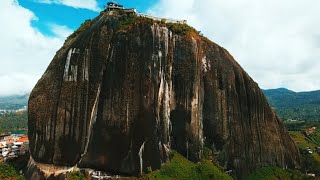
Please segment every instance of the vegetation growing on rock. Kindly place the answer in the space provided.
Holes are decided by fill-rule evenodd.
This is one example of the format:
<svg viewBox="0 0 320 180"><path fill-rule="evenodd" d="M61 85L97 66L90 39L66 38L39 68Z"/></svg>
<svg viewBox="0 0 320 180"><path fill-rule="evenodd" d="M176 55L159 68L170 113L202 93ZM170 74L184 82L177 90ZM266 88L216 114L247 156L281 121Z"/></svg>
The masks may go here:
<svg viewBox="0 0 320 180"><path fill-rule="evenodd" d="M192 27L186 24L174 23L166 23L166 25L170 31L171 30L174 33L182 35L184 35L190 32L196 32L196 30Z"/></svg>
<svg viewBox="0 0 320 180"><path fill-rule="evenodd" d="M133 27L133 25L142 24L142 23L145 24L152 25L154 21L154 20L149 18L143 17L138 16L133 14L129 14L127 15L123 15L119 17L119 21L118 30L121 31L126 31Z"/></svg>
<svg viewBox="0 0 320 180"><path fill-rule="evenodd" d="M67 37L66 42L74 38L81 33L88 29L91 25L92 20L89 19L87 20L83 23L80 25L80 27L69 36Z"/></svg>
<svg viewBox="0 0 320 180"><path fill-rule="evenodd" d="M159 20L161 21L150 19L152 18L138 16L133 14L123 14L125 15L121 15L119 19L119 29L122 30L126 30L130 28L134 24L147 24L151 25L154 23L156 23L160 25L161 26L166 27L174 33L180 35L184 35L191 32L197 32L195 29L187 24L175 23L166 23L166 21L165 19Z"/></svg>

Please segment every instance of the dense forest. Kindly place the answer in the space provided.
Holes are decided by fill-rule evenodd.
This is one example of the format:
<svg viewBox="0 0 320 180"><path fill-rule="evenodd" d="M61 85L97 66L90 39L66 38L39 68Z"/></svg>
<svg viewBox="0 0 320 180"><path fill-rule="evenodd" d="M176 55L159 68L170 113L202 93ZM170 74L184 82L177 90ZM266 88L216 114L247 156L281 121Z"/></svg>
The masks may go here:
<svg viewBox="0 0 320 180"><path fill-rule="evenodd" d="M320 121L320 91L302 92L296 92L283 88L267 90L263 91L266 96L268 101L277 113L279 117L283 120L289 120L289 119L293 120L316 121Z"/></svg>
<svg viewBox="0 0 320 180"><path fill-rule="evenodd" d="M27 111L23 111L21 112L13 113L3 114L5 115L0 115L0 133L11 132L15 130L23 129L27 129L28 125L27 120L28 116L27 115Z"/></svg>
<svg viewBox="0 0 320 180"><path fill-rule="evenodd" d="M29 94L25 94L27 95L7 96L0 96L0 110L4 111L4 110L9 111L11 112L1 112L0 115L0 134L11 132L14 133L16 130L27 129L27 117L28 119L27 111L20 111L18 112L14 111L25 107L26 107L28 102Z"/></svg>

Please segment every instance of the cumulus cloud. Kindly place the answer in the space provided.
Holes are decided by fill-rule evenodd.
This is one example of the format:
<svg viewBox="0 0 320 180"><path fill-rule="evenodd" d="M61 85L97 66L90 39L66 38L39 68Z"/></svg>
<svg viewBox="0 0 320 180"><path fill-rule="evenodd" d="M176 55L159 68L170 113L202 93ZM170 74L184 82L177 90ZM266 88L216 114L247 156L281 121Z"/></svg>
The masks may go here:
<svg viewBox="0 0 320 180"><path fill-rule="evenodd" d="M51 4L59 4L68 6L76 8L80 8L87 9L95 11L100 11L100 9L96 0L34 0L34 1L42 3Z"/></svg>
<svg viewBox="0 0 320 180"><path fill-rule="evenodd" d="M173 1L165 0L161 0L148 11L155 15L167 17L173 17L181 19L187 19L189 24L202 31L205 36L229 50L234 57L262 88L270 88L285 87L297 91L315 90L320 89L320 82L318 78L320 75L320 37L320 24L319 17L320 1L309 0L301 1L284 0L280 1L275 0L261 1L237 0L226 1L210 0L179 0Z"/></svg>
<svg viewBox="0 0 320 180"><path fill-rule="evenodd" d="M0 91L0 95L7 95L20 94L30 92L37 81L42 75L52 59L55 53L62 45L66 36L69 32L67 28L63 26L53 25L53 32L59 36L55 37L47 37L31 26L31 21L37 20L37 17L30 11L22 7L14 0L0 0L0 22L1 26L0 31L0 84L1 82Z"/></svg>

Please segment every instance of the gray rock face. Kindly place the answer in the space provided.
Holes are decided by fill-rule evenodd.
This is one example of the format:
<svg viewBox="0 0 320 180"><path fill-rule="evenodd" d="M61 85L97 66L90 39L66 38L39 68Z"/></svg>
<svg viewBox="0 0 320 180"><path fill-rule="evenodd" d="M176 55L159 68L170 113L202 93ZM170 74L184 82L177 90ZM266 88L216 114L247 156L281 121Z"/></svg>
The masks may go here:
<svg viewBox="0 0 320 180"><path fill-rule="evenodd" d="M143 18L130 18L122 16L109 16L101 14L69 40L65 44L57 53L50 65L31 93L29 103L29 132L31 156L36 162L64 166L86 167L117 174L136 175L150 167L157 170L167 159L169 150L174 149L191 160L198 161L201 157L204 147L214 151L220 163L228 169L233 169L238 177L243 177L258 167L266 165L275 165L283 167L299 167L300 161L299 153L287 131L269 106L259 87L237 63L226 50L191 30L186 32L179 31L179 25L168 25Z"/></svg>

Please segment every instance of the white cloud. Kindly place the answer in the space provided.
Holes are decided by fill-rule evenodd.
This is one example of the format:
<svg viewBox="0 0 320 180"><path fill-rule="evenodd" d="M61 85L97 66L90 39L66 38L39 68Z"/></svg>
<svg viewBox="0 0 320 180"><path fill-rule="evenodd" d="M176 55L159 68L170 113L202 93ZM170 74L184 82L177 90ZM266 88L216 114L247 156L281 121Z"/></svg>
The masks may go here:
<svg viewBox="0 0 320 180"><path fill-rule="evenodd" d="M0 96L15 95L20 95L30 93L35 84L39 78L39 76L25 73L17 73L16 71L16 73L1 75L0 76L0 81L2 85L1 84Z"/></svg>
<svg viewBox="0 0 320 180"><path fill-rule="evenodd" d="M53 4L59 4L68 6L76 8L80 8L87 9L95 11L100 11L100 9L96 0L33 0L40 3Z"/></svg>
<svg viewBox="0 0 320 180"><path fill-rule="evenodd" d="M320 88L320 81L318 80L320 75L320 24L319 17L320 1L309 0L301 1L284 0L280 1L274 0L255 1L243 0L220 1L216 0L178 0L174 1L164 0L160 0L159 3L149 10L149 12L159 16L172 17L183 19L187 19L188 23L200 30L213 41L228 49L235 58L262 88L269 88L286 87L298 91L315 90Z"/></svg>
<svg viewBox="0 0 320 180"><path fill-rule="evenodd" d="M49 24L49 26L51 29L51 30L58 38L63 39L66 37L67 37L74 31L70 29L66 26L58 25L59 24L55 24L51 23L53 24Z"/></svg>
<svg viewBox="0 0 320 180"><path fill-rule="evenodd" d="M37 19L32 12L22 7L14 0L0 0L0 22L1 26L0 31L0 84L1 82L0 91L0 95L6 95L19 94L31 91L34 85L44 72L57 51L62 45L68 31L67 28L56 25L53 32L60 36L54 37L47 37L41 34L41 33L31 26L31 21Z"/></svg>

